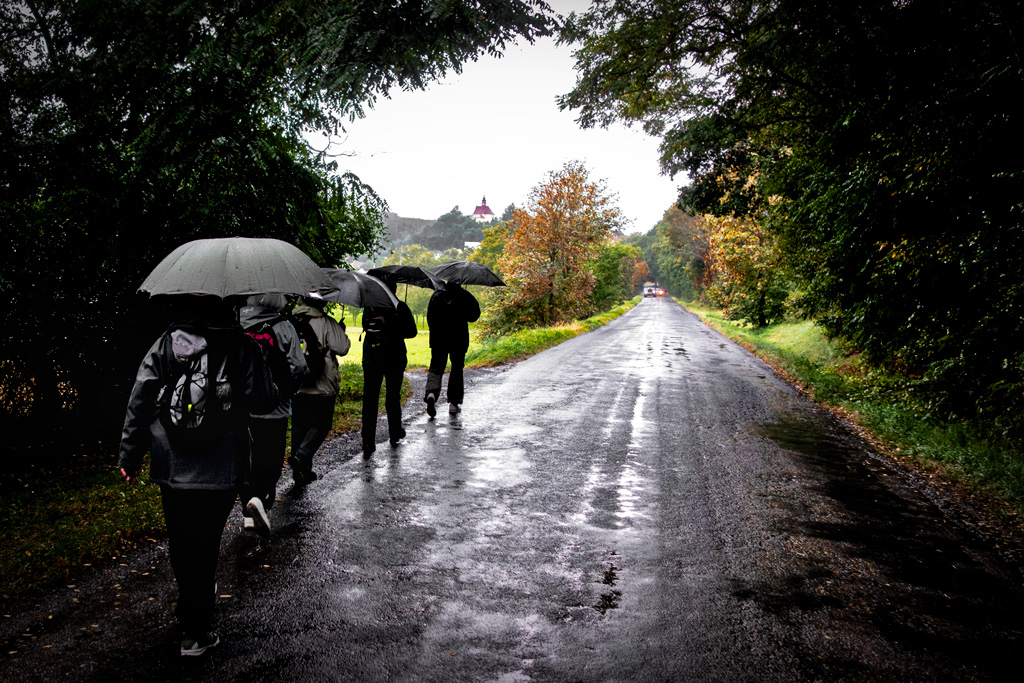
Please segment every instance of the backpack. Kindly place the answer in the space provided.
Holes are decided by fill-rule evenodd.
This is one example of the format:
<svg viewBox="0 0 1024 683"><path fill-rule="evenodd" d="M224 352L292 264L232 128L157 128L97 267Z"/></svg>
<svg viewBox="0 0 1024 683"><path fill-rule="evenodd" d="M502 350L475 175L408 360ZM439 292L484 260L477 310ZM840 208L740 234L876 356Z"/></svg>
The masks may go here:
<svg viewBox="0 0 1024 683"><path fill-rule="evenodd" d="M176 357L169 343L167 352L169 356L169 374L157 397L160 419L170 438L180 443L197 446L215 443L234 424L230 418L232 414L231 386L228 378L226 353L211 352L208 343L198 355L190 358ZM199 340L206 341L202 335L194 335Z"/></svg>
<svg viewBox="0 0 1024 683"><path fill-rule="evenodd" d="M293 381L287 357L272 326L285 318L279 317L257 323L246 329L246 333L257 343L269 368L274 382L278 389L281 399L285 400L293 394L296 388Z"/></svg>
<svg viewBox="0 0 1024 683"><path fill-rule="evenodd" d="M325 353L309 320L306 316L299 315L289 318L298 333L300 339L307 367L307 378L314 380L321 377L326 366Z"/></svg>
<svg viewBox="0 0 1024 683"><path fill-rule="evenodd" d="M383 307L379 308L365 308L362 321L366 342L372 350L382 346L394 336L394 330L397 317L396 309Z"/></svg>

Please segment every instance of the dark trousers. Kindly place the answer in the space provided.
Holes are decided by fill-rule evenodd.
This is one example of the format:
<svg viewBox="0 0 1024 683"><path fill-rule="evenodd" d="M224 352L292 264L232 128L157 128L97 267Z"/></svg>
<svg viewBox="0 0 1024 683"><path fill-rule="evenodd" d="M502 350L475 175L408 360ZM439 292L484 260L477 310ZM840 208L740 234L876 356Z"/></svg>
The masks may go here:
<svg viewBox="0 0 1024 683"><path fill-rule="evenodd" d="M427 394L434 394L435 398L439 399L442 384L442 380L449 358L451 362L447 388L447 399L450 404L462 404L464 397L464 370L466 350L458 350L432 347L424 398L425 400Z"/></svg>
<svg viewBox="0 0 1024 683"><path fill-rule="evenodd" d="M175 489L161 486L162 501L169 540L169 556L179 592L175 613L182 628L191 638L210 630L216 600L215 591L216 573L222 533L236 497L236 490L220 491Z"/></svg>
<svg viewBox="0 0 1024 683"><path fill-rule="evenodd" d="M333 421L336 399L335 395L294 394L292 398L291 447L290 461L293 471L309 472L312 468L312 460L330 431Z"/></svg>
<svg viewBox="0 0 1024 683"><path fill-rule="evenodd" d="M362 442L364 448L374 447L379 398L382 384L385 388L385 408L388 420L389 437L395 442L404 437L405 433L402 423L402 408L401 389L404 376L404 365L385 368L377 364L369 365L363 364L364 379L362 411Z"/></svg>
<svg viewBox="0 0 1024 683"><path fill-rule="evenodd" d="M273 505L276 495L277 484L281 476L287 440L288 417L266 419L262 418L250 418L249 423L249 430L251 441L251 469L247 484L242 487L241 502L243 509L251 497L259 497L263 502L265 510L269 510Z"/></svg>

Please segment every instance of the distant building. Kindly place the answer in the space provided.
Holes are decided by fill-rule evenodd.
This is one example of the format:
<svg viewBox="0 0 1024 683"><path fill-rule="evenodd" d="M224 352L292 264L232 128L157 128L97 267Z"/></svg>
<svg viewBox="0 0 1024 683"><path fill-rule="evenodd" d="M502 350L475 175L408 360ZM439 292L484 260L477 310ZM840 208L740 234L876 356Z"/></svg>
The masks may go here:
<svg viewBox="0 0 1024 683"><path fill-rule="evenodd" d="M486 203L486 196L484 196L481 205L477 206L472 215L472 219L480 223L485 223L494 219L495 217L493 213Z"/></svg>

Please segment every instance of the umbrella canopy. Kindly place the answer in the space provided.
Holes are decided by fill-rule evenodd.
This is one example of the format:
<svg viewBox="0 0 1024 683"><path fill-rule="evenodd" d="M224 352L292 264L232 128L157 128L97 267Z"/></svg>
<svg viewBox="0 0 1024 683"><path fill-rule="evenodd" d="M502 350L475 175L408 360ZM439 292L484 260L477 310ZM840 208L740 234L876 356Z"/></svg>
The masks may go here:
<svg viewBox="0 0 1024 683"><path fill-rule="evenodd" d="M486 266L472 261L453 261L443 263L431 269L434 275L443 280L463 285L478 285L491 287L500 286L505 286L504 282Z"/></svg>
<svg viewBox="0 0 1024 683"><path fill-rule="evenodd" d="M297 295L332 287L332 282L318 266L303 252L292 244L277 239L232 237L195 240L179 246L159 263L140 286L139 291L154 295L195 294L222 297L261 294L276 294Z"/></svg>
<svg viewBox="0 0 1024 683"><path fill-rule="evenodd" d="M384 281L392 281L398 283L410 284L417 287L439 290L443 288L443 282L431 272L420 267L403 265L388 265L368 270L368 274Z"/></svg>
<svg viewBox="0 0 1024 683"><path fill-rule="evenodd" d="M327 301L364 308L369 307L386 307L397 308L398 300L385 283L378 279L367 274L343 269L326 269L322 271L328 276L332 283L330 289L320 291L322 298Z"/></svg>

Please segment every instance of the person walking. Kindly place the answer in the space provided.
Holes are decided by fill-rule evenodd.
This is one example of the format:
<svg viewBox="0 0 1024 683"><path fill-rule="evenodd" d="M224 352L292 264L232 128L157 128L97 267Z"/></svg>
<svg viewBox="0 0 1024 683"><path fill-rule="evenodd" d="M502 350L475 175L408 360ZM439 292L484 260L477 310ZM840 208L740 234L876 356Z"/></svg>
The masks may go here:
<svg viewBox="0 0 1024 683"><path fill-rule="evenodd" d="M431 356L424 396L430 418L436 417L436 404L439 399L444 372L450 359L451 364L446 395L449 405L449 413L453 415L460 413L464 397L464 364L469 345L468 324L479 319L480 315L479 303L473 295L456 283L446 282L443 289L436 290L428 302L427 318Z"/></svg>
<svg viewBox="0 0 1024 683"><path fill-rule="evenodd" d="M318 475L312 468L312 459L330 431L332 426L337 394L340 388L340 376L337 357L346 355L351 347L344 325L324 313L325 301L316 296L302 297L292 312L294 324L306 343L305 353L310 370L292 399L291 450L289 461L294 482L300 487L316 480ZM306 339L299 328L308 324L312 339ZM311 370L321 364L322 370L317 374ZM322 362L312 361L314 354L318 354Z"/></svg>
<svg viewBox="0 0 1024 683"><path fill-rule="evenodd" d="M391 445L395 446L406 434L402 422L402 409L401 388L408 360L405 339L414 338L418 332L412 312L405 302L399 300L396 308L365 308L363 312L363 355L362 362L364 379L363 386L362 423L361 433L364 458L369 458L375 450L375 438L380 392L383 382L385 389L385 408ZM397 283L390 278L383 281L394 293L397 288Z"/></svg>
<svg viewBox="0 0 1024 683"><path fill-rule="evenodd" d="M130 485L137 480L145 453L151 456L151 480L159 486L168 535L170 560L178 591L175 613L182 632L180 655L197 657L221 641L212 629L215 600L216 573L222 533L239 489L249 457L248 416L270 412L278 406L278 391L259 349L235 321L234 310L220 299L190 296L191 318L174 323L157 339L142 360L128 402L118 456L118 470Z"/></svg>
<svg viewBox="0 0 1024 683"><path fill-rule="evenodd" d="M277 485L283 469L287 442L288 421L292 410L292 396L301 383L306 372L306 364L300 340L294 326L281 314L288 302L283 294L250 295L238 314L242 327L261 347L279 391L279 404L273 411L265 414L252 414L249 427L252 444L250 477L241 490L244 526L267 538L270 533L269 513L275 502Z"/></svg>

